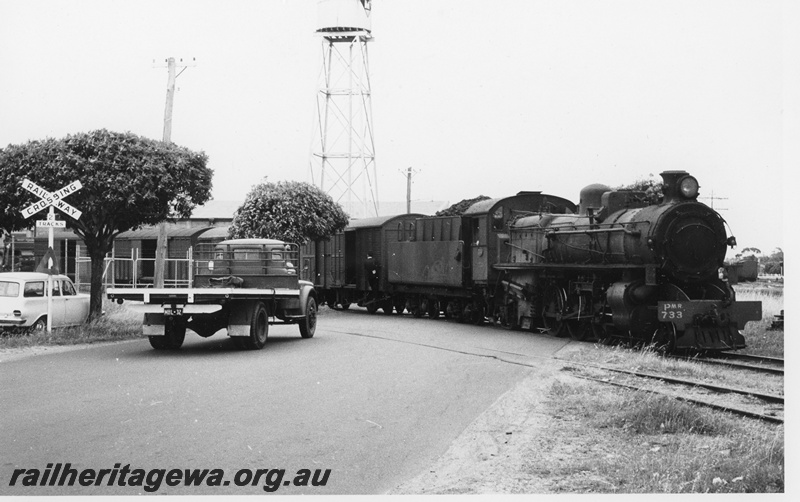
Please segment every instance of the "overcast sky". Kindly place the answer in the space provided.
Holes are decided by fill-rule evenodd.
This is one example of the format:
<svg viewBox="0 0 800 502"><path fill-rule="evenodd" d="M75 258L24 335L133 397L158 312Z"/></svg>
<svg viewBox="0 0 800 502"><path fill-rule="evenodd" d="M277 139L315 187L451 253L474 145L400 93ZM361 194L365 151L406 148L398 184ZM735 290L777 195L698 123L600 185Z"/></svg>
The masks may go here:
<svg viewBox="0 0 800 502"><path fill-rule="evenodd" d="M787 108L798 105L788 94L796 89L787 65L798 62L798 51L788 43L797 27L780 1L516 0L374 0L371 17L375 41L369 45L380 200L403 201L406 183L399 169L415 168L412 199L456 201L481 195L498 197L535 189L576 200L582 187L595 182L615 186L666 170L683 169L699 178L702 197L713 196L741 246L756 246L767 252L783 244L783 198ZM167 71L152 64L170 57L196 59L198 63L178 76L172 132L174 143L208 153L214 172L214 199L242 200L251 186L263 179L308 181L317 81L321 65L316 0L134 1L0 0L0 146L103 128L162 139Z"/></svg>

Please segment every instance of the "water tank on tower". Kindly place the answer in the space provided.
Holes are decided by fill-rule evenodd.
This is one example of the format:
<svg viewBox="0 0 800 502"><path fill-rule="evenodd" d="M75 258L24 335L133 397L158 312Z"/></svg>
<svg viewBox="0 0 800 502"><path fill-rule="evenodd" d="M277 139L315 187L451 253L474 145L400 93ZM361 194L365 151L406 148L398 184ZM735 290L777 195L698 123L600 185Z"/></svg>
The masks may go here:
<svg viewBox="0 0 800 502"><path fill-rule="evenodd" d="M371 40L371 2L367 0L318 0L317 34L322 40L321 70L317 94L317 120L315 124L310 164L311 182L329 194L352 218L378 216L378 199L371 101L371 91L367 45Z"/></svg>
<svg viewBox="0 0 800 502"><path fill-rule="evenodd" d="M318 15L317 32L356 31L362 31L371 32L371 24L370 20L371 4L370 0L319 0L318 7Z"/></svg>

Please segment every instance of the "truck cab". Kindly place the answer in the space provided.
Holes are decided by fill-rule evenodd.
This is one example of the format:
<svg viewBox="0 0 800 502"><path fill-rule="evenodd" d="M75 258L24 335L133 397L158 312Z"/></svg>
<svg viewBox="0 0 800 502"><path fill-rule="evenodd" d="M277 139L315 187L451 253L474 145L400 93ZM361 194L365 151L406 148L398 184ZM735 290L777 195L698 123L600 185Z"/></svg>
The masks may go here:
<svg viewBox="0 0 800 502"><path fill-rule="evenodd" d="M210 245L199 245L195 255L195 264L194 287L214 287L222 278L235 277L242 280L236 287L249 288L280 287L290 288L298 285L298 276L296 265L299 259L299 249L297 245L273 239L233 239Z"/></svg>

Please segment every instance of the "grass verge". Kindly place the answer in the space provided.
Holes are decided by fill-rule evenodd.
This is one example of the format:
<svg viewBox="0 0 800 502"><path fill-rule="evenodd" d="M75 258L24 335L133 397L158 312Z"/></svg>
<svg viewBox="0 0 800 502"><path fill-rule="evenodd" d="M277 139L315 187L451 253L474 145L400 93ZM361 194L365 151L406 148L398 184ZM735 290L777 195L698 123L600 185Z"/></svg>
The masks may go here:
<svg viewBox="0 0 800 502"><path fill-rule="evenodd" d="M588 493L780 493L784 491L784 428L697 407L669 398L640 391L629 391L583 382L567 383L560 381L551 386L549 403L555 417L562 418L556 434L574 443L592 444L591 448L583 449L580 454L564 458L549 456L559 460L548 468L552 480L551 489L556 492Z"/></svg>
<svg viewBox="0 0 800 502"><path fill-rule="evenodd" d="M141 314L133 312L124 307L111 302L105 302L104 307L105 314L89 323L76 327L54 329L51 334L45 330L40 333L32 333L7 331L0 334L0 349L19 348L39 346L56 346L85 344L141 338Z"/></svg>

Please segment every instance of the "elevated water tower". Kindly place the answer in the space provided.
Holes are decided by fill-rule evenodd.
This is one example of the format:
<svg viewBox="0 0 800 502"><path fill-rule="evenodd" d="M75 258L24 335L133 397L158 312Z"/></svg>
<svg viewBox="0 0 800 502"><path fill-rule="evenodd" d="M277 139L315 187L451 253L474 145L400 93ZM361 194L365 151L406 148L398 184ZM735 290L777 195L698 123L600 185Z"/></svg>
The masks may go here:
<svg viewBox="0 0 800 502"><path fill-rule="evenodd" d="M311 182L330 195L351 217L364 218L378 215L378 198L369 71L368 44L372 39L370 18L371 0L318 0L318 20L316 33L322 40L322 64L317 95L317 111L310 163Z"/></svg>

